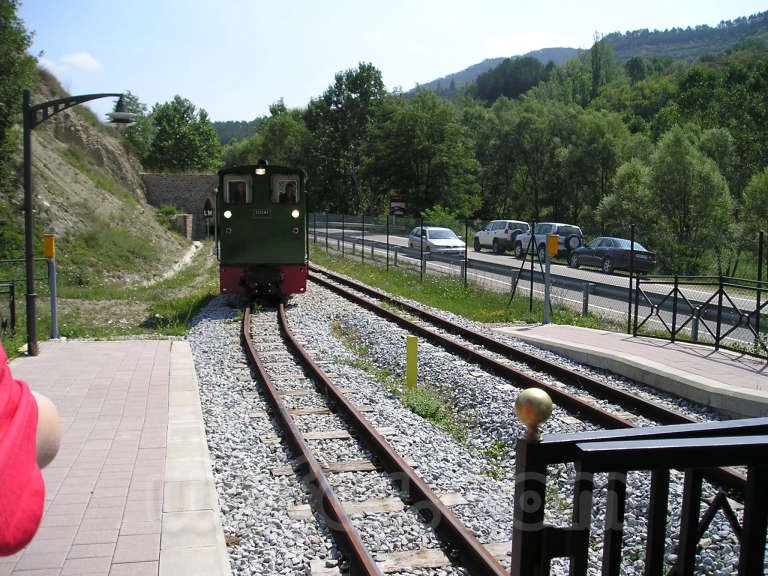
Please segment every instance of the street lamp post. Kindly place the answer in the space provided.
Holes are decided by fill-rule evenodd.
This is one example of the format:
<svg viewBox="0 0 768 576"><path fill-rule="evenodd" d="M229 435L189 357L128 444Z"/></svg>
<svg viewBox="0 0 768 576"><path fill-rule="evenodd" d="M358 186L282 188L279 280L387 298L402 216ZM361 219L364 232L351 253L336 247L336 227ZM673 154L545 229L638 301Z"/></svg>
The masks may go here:
<svg viewBox="0 0 768 576"><path fill-rule="evenodd" d="M132 124L133 114L127 112L122 93L107 93L73 96L30 105L30 90L23 90L23 163L25 226L25 254L26 274L27 354L31 356L38 355L36 315L36 296L34 282L33 225L31 172L31 131L38 125L57 113L79 104L92 100L107 97L120 97L116 111L110 114L110 122L121 125Z"/></svg>

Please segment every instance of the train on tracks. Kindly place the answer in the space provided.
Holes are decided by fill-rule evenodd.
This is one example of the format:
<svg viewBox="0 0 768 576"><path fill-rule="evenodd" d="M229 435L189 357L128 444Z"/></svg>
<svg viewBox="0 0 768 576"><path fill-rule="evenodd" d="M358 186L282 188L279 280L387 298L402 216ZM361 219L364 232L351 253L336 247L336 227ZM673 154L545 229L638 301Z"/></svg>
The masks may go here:
<svg viewBox="0 0 768 576"><path fill-rule="evenodd" d="M218 172L219 179L216 200L215 234L219 267L221 292L251 296L281 296L304 293L306 289L307 274L306 177L302 170L288 167L270 165L263 160L256 164L227 167Z"/></svg>

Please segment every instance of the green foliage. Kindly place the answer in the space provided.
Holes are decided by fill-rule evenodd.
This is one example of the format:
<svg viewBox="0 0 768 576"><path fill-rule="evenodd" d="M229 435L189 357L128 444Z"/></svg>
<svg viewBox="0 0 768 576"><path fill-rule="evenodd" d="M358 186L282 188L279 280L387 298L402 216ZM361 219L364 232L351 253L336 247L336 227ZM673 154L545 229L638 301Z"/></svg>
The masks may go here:
<svg viewBox="0 0 768 576"><path fill-rule="evenodd" d="M156 128L147 112L147 106L128 90L124 95L124 101L128 112L135 114L134 123L122 129L122 134L126 139L136 155L142 163L147 162L152 146L152 142L155 136Z"/></svg>
<svg viewBox="0 0 768 576"><path fill-rule="evenodd" d="M476 97L489 102L493 102L501 96L512 99L517 98L539 83L548 79L548 71L537 58L530 57L522 57L513 59L507 58L495 68L477 77Z"/></svg>
<svg viewBox="0 0 768 576"><path fill-rule="evenodd" d="M313 179L313 188L323 190L322 198L316 198L316 207L345 212L363 213L370 210L373 204L371 184L364 178L362 171L365 161L364 150L371 135L370 131L372 123L385 95L384 85L380 71L370 64L361 62L357 69L337 73L333 84L318 98L311 101L305 114L306 125L311 137L307 153L307 168Z"/></svg>
<svg viewBox="0 0 768 576"><path fill-rule="evenodd" d="M221 121L213 122L213 126L217 133L222 146L226 146L234 143L238 141L242 141L247 140L254 136L259 128L262 118L257 118L250 121Z"/></svg>
<svg viewBox="0 0 768 576"><path fill-rule="evenodd" d="M0 73L0 199L1 204L11 190L15 174L13 158L18 142L17 136L12 130L13 125L20 120L23 89L29 88L32 82L35 63L35 59L26 53L31 44L31 38L17 14L19 4L18 0L0 0ZM8 209L0 209L0 216ZM6 251L4 246L0 252Z"/></svg>
<svg viewBox="0 0 768 576"><path fill-rule="evenodd" d="M476 195L475 175L477 164L473 153L474 143L461 122L455 105L440 98L430 91L421 91L414 99L390 98L383 104L366 153L369 159L365 171L376 189L405 195L408 199L408 211L417 214L438 204L452 207L460 217L468 217L481 206Z"/></svg>
<svg viewBox="0 0 768 576"><path fill-rule="evenodd" d="M497 480L501 478L505 472L503 465L504 461L509 455L511 451L509 446L506 442L495 440L481 452L488 462L489 468L484 471L484 473Z"/></svg>
<svg viewBox="0 0 768 576"><path fill-rule="evenodd" d="M143 328L147 328L162 334L173 335L183 335L187 332L190 320L213 299L214 295L209 293L207 294L190 296L168 300L162 300L152 305L148 317L139 325Z"/></svg>
<svg viewBox="0 0 768 576"><path fill-rule="evenodd" d="M669 270L687 274L697 274L701 267L701 257L708 248L725 246L732 238L729 229L732 223L732 200L728 192L727 184L714 162L699 151L680 127L674 127L663 139L651 160L650 193L659 218L658 234L662 239L660 250L664 256Z"/></svg>
<svg viewBox="0 0 768 576"><path fill-rule="evenodd" d="M154 130L154 136L144 164L153 170L176 172L180 171L211 170L219 164L220 146L216 132L203 109L198 110L190 101L177 95L171 102L154 105L150 116Z"/></svg>

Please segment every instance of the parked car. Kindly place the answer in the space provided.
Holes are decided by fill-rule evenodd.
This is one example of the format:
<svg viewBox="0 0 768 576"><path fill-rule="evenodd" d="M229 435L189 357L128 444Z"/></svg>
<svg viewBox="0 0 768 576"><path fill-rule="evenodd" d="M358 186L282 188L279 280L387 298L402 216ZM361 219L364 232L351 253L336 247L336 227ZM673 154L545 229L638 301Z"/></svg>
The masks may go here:
<svg viewBox="0 0 768 576"><path fill-rule="evenodd" d="M476 233L474 239L474 250L479 252L483 248L491 248L495 253L500 254L507 250L512 250L517 236L521 233L530 231L530 227L528 223L514 220L495 220L490 222L481 230Z"/></svg>
<svg viewBox="0 0 768 576"><path fill-rule="evenodd" d="M546 244L548 235L556 234L558 237L558 256L565 256L569 258L572 251L584 245L585 241L581 229L577 226L568 224L558 223L543 222L535 224L534 233L535 239L534 246L541 261L544 261L545 257ZM531 234L530 232L518 234L514 247L515 256L522 259L526 250L530 244Z"/></svg>
<svg viewBox="0 0 768 576"><path fill-rule="evenodd" d="M424 252L431 252L441 254L455 254L464 253L466 246L464 242L450 229L441 227L416 227L410 233L408 239L408 247L412 249L420 250L423 242L423 248Z"/></svg>
<svg viewBox="0 0 768 576"><path fill-rule="evenodd" d="M631 243L629 239L610 237L598 237L572 252L569 258L569 266L576 268L582 265L600 267L604 273L610 274L616 269L629 270L630 264ZM650 273L656 264L656 254L646 249L640 243L634 242L634 270L641 273Z"/></svg>

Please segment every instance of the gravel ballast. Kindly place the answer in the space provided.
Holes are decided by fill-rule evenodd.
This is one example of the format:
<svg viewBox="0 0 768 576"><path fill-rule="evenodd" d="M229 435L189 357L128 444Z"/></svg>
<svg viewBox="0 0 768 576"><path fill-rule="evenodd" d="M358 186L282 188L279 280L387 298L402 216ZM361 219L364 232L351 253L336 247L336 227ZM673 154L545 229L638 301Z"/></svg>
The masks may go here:
<svg viewBox="0 0 768 576"><path fill-rule="evenodd" d="M458 492L468 502L452 509L482 543L511 541L514 486L514 446L526 430L513 413L514 401L520 391L511 383L427 343L419 341L419 383L433 385L450 398L460 419L469 424L463 444L406 408L373 371L360 369L361 360L396 379L404 375L406 331L311 283L304 295L290 298L286 308L292 332L313 357L330 362L322 366L338 386L354 389L354 403L374 407L366 416L377 427L393 427L396 432L386 438L401 455L416 462L417 472L435 493ZM329 566L338 562L338 553L326 528L316 521L296 521L287 516L287 507L309 502L306 491L297 476L272 476L271 469L290 464L290 455L282 443L265 443L260 437L280 434L270 418L250 419L250 412L268 409L262 396L244 393L258 391L240 346L237 302L223 295L213 300L195 319L188 335L196 365L204 417L225 532L234 544L229 549L233 574L309 574L309 560L325 558ZM409 526L419 521L415 514L388 521L388 514L354 517L353 522L374 554L436 546L438 542ZM643 574L649 474L637 471L628 477L622 574ZM737 574L738 542L720 511L703 537L699 559L704 574ZM562 526L570 523L573 466L549 467L547 522ZM600 574L606 476L596 475L589 574ZM361 500L395 495L391 483L380 477L373 493L359 493L359 476L347 472L330 478L341 500ZM642 394L665 398L673 407L707 421L718 416L617 377L590 370L591 375ZM668 563L674 558L681 500L683 475L673 472L668 513ZM577 432L596 428L587 422L574 423L570 415L555 406L551 419L541 428L544 434ZM496 338L569 366L577 365L557 355L494 333ZM320 454L328 457L347 450L353 459L361 456L356 449L345 449L343 440L318 443ZM407 572L411 574L465 574L461 567ZM495 461L487 458L492 443L508 448ZM556 560L552 573L567 574L567 561ZM462 319L464 325L490 334L488 328ZM298 417L302 430L306 420L323 420L315 416ZM713 489L705 483L705 496L715 495ZM305 401L295 397L290 400L298 405Z"/></svg>

